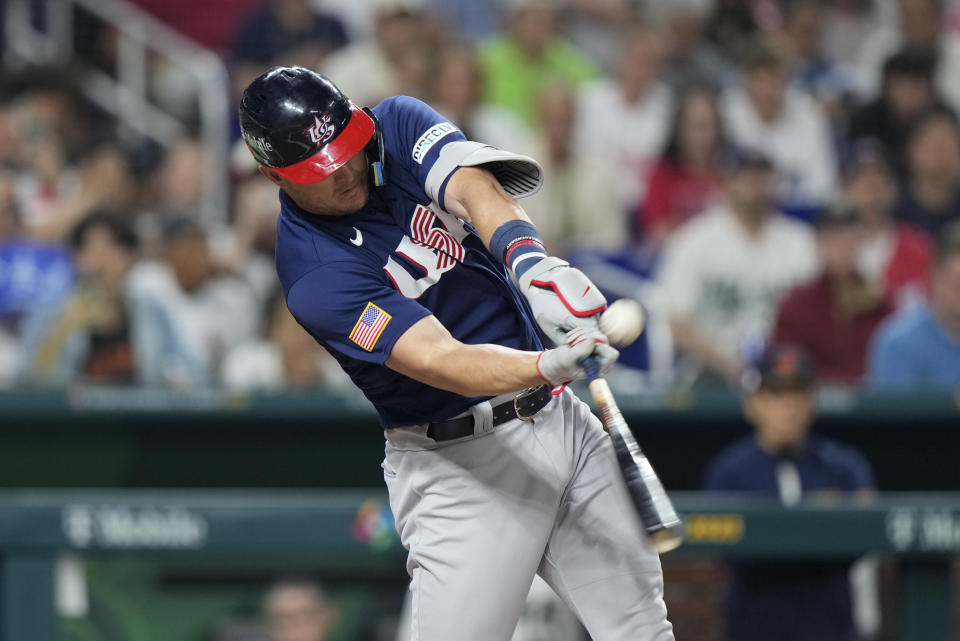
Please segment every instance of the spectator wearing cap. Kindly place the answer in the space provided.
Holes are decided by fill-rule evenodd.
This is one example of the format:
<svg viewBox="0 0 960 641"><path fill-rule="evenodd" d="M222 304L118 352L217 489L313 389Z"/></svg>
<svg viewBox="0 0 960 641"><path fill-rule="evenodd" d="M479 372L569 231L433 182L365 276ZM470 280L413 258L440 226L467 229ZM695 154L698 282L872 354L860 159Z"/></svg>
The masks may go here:
<svg viewBox="0 0 960 641"><path fill-rule="evenodd" d="M820 106L805 92L789 85L788 61L781 49L768 41L757 44L745 61L743 86L728 91L721 105L726 129L732 144L760 149L771 158L778 172L779 182L777 192L779 204L787 212L805 216L828 201L836 185L837 165L829 122Z"/></svg>
<svg viewBox="0 0 960 641"><path fill-rule="evenodd" d="M934 246L928 235L912 225L895 221L893 209L898 197L897 182L884 148L877 140L864 139L854 143L845 164L844 177L845 196L861 217L863 235L858 254L857 264L860 274L883 291L885 298L896 307L903 307L926 297L929 291L931 274L934 260Z"/></svg>
<svg viewBox="0 0 960 641"><path fill-rule="evenodd" d="M892 310L882 291L864 278L858 271L857 259L863 239L863 227L858 213L844 202L823 209L816 220L817 245L822 267L822 273L809 283L796 287L783 300L777 314L773 338L776 342L800 346L809 354L821 381L828 384L849 385L859 383L866 374L866 357L870 340L877 327Z"/></svg>
<svg viewBox="0 0 960 641"><path fill-rule="evenodd" d="M911 124L927 110L942 105L934 89L933 78L935 59L926 48L911 48L894 53L884 62L880 92L876 98L852 114L847 134L848 140L854 141L867 138L879 141L888 149L897 174L902 175L905 168L903 153Z"/></svg>
<svg viewBox="0 0 960 641"><path fill-rule="evenodd" d="M587 85L580 92L574 129L573 149L588 162L606 167L611 174L619 214L625 219L643 201L648 175L663 147L674 107L673 92L660 79L661 67L665 46L661 35L647 27L635 27L628 30L621 45L614 78L601 79Z"/></svg>
<svg viewBox="0 0 960 641"><path fill-rule="evenodd" d="M805 352L793 346L775 345L768 348L745 374L744 415L754 431L720 452L707 465L703 486L707 491L747 493L775 498L788 507L824 495L866 495L876 487L871 466L861 453L849 446L809 433L815 417L814 372ZM732 565L726 597L726 638L730 641L851 641L858 638L854 623L849 572L852 560L825 562L799 560L738 562Z"/></svg>
<svg viewBox="0 0 960 641"><path fill-rule="evenodd" d="M658 249L674 229L717 202L721 198L723 178L722 158L725 148L725 139L715 94L705 87L690 88L680 97L668 139L663 153L651 172L645 202L635 213L635 227L642 235L642 242Z"/></svg>
<svg viewBox="0 0 960 641"><path fill-rule="evenodd" d="M764 340L771 330L776 310L782 296L793 287L812 278L817 272L817 257L813 234L807 225L779 213L773 206L775 175L770 160L762 154L748 150L741 150L731 156L725 182L725 201L679 227L665 245L658 275L659 284L663 291L676 345L692 367L690 374L703 373L729 380L738 378L742 365L742 355Z"/></svg>
<svg viewBox="0 0 960 641"><path fill-rule="evenodd" d="M870 382L873 387L887 389L956 389L960 384L960 223L943 230L937 246L937 262L934 270L930 302L907 310L893 317L880 329L871 347L870 360Z"/></svg>
<svg viewBox="0 0 960 641"><path fill-rule="evenodd" d="M911 224L925 231L934 239L938 239L942 229L949 224L960 219L960 124L952 112L936 109L926 113L913 124L908 137L905 152L907 171L900 190L900 198L894 209L895 217L900 221Z"/></svg>
<svg viewBox="0 0 960 641"><path fill-rule="evenodd" d="M484 83L483 102L507 109L515 114L533 131L539 130L537 102L539 95L546 85L561 82L576 86L580 85L595 77L597 72L592 62L582 54L557 32L557 7L549 0L507 0L502 7L505 15L506 33L485 43L479 50L479 57Z"/></svg>

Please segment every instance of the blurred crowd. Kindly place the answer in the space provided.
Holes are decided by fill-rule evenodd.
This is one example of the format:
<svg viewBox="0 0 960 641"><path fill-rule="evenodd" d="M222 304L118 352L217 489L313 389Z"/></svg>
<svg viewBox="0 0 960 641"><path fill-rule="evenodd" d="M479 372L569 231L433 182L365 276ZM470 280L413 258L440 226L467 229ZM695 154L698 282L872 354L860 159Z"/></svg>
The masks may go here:
<svg viewBox="0 0 960 641"><path fill-rule="evenodd" d="M618 274L614 295L627 288L669 332L647 339L666 343L673 383L738 383L746 365L772 341L797 345L810 354L819 378L828 384L910 388L957 388L960 380L960 3L938 0L510 0L479 3L466 0L263 0L136 3L221 55L231 71L231 106L249 81L274 64L299 64L327 74L353 101L367 106L397 92L422 98L474 139L537 158L547 171L541 192L522 202L551 251L584 265L605 265L595 278L603 289L610 268ZM57 69L6 68L0 86L0 385L90 382L266 388L343 384L336 363L297 325L285 308L271 263L277 205L275 186L260 178L233 121L234 151L224 162L231 174L231 203L220 224L198 218L199 203L209 171L196 136L164 146L118 134L118 124L84 100L69 67ZM82 24L76 31L78 62L109 71L117 40L107 25ZM153 100L188 116L196 99L159 61L149 79ZM650 358L625 356L626 364L649 369Z"/></svg>

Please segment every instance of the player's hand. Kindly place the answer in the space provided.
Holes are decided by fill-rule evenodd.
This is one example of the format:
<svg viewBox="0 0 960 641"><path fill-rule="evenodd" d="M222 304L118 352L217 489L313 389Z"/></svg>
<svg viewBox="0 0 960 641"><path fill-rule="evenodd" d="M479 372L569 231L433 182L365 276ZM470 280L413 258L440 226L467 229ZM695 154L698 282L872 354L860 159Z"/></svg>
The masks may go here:
<svg viewBox="0 0 960 641"><path fill-rule="evenodd" d="M606 309L607 303L605 298L596 286L579 270L570 266L568 262L555 257L547 257L540 260L526 271L518 281L520 289L528 300L536 320L549 339L557 345L564 345L566 333L575 328L598 329L599 314Z"/></svg>
<svg viewBox="0 0 960 641"><path fill-rule="evenodd" d="M570 381L585 378L587 374L581 362L592 355L600 367L601 375L609 370L618 357L620 353L608 344L606 337L597 329L590 329L581 327L566 333L564 341L559 347L541 352L537 362L538 371L543 379L553 386L561 385Z"/></svg>

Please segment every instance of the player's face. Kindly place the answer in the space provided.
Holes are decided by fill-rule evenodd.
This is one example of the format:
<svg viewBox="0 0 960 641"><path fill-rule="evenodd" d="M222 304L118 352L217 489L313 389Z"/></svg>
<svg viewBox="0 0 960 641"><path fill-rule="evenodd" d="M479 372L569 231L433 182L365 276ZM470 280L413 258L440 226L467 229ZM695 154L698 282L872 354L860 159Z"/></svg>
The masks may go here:
<svg viewBox="0 0 960 641"><path fill-rule="evenodd" d="M261 172L283 189L298 206L310 213L329 216L340 216L355 213L366 204L369 194L369 186L367 176L368 165L365 154L362 150L327 178L315 183L303 185L292 182L267 168L262 168Z"/></svg>
<svg viewBox="0 0 960 641"><path fill-rule="evenodd" d="M813 418L813 396L809 390L785 390L775 391L761 390L750 397L746 404L747 417L754 426L757 438L763 447L769 451L778 452L798 446L806 437Z"/></svg>

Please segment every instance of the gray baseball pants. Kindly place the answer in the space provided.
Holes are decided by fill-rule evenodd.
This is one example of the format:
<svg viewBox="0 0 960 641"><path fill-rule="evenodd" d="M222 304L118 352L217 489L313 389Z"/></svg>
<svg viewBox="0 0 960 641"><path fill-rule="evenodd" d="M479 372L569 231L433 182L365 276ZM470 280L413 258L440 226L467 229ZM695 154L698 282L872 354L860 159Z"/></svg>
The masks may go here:
<svg viewBox="0 0 960 641"><path fill-rule="evenodd" d="M530 421L516 419L492 428L491 406L513 396L499 397L470 409L475 419L475 435L439 443L426 436L426 426L388 430L383 469L400 538L407 551L412 596L411 641L509 641L535 574L539 574L577 615L595 641L675 641L667 618L659 558L650 546L621 479L609 437L603 432L600 422L572 392L564 390Z"/></svg>

